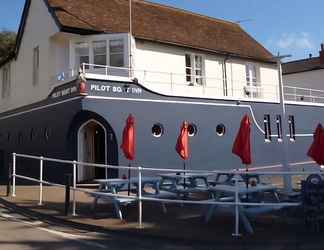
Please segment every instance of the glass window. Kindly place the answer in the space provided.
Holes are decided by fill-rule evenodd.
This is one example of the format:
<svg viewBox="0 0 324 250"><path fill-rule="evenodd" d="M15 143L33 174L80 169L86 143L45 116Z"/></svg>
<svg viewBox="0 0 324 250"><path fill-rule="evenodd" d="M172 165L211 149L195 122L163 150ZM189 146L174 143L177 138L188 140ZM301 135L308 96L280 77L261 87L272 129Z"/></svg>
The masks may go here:
<svg viewBox="0 0 324 250"><path fill-rule="evenodd" d="M164 129L162 124L158 123L156 124L154 124L152 128L152 135L155 137L161 137L164 133Z"/></svg>
<svg viewBox="0 0 324 250"><path fill-rule="evenodd" d="M195 136L197 133L198 132L197 127L195 124L192 123L188 125L188 135L191 137Z"/></svg>
<svg viewBox="0 0 324 250"><path fill-rule="evenodd" d="M250 86L257 86L257 79L256 66L252 64L247 64L246 67L246 77L247 85Z"/></svg>
<svg viewBox="0 0 324 250"><path fill-rule="evenodd" d="M76 55L75 62L76 66L79 67L84 63L89 64L89 44L86 42L78 42L80 43L76 43L75 52L75 57ZM85 67L88 68L88 66Z"/></svg>
<svg viewBox="0 0 324 250"><path fill-rule="evenodd" d="M278 141L280 141L281 143L282 139L282 126L281 115L277 115L276 118L277 129L278 137Z"/></svg>
<svg viewBox="0 0 324 250"><path fill-rule="evenodd" d="M271 140L271 131L270 116L271 115L268 114L264 115L264 126L265 138L265 142L270 142Z"/></svg>
<svg viewBox="0 0 324 250"><path fill-rule="evenodd" d="M10 93L10 87L11 83L10 76L10 64L9 64L5 66L4 65L2 72L2 98L4 98L9 97Z"/></svg>
<svg viewBox="0 0 324 250"><path fill-rule="evenodd" d="M106 54L107 48L106 41L97 41L93 42L93 48L94 64L99 65L107 65L107 52Z"/></svg>
<svg viewBox="0 0 324 250"><path fill-rule="evenodd" d="M294 117L295 116L291 115L288 117L289 129L289 133L290 141L295 141L296 137L295 136L295 122Z"/></svg>
<svg viewBox="0 0 324 250"><path fill-rule="evenodd" d="M117 40L110 40L109 43L110 62L110 66L117 67L124 67L124 41L123 39L119 39Z"/></svg>
<svg viewBox="0 0 324 250"><path fill-rule="evenodd" d="M186 82L187 82L191 85L194 83L200 85L204 84L203 83L203 60L202 56L198 55L185 54L186 72Z"/></svg>
<svg viewBox="0 0 324 250"><path fill-rule="evenodd" d="M225 133L226 129L224 124L218 124L216 127L216 134L219 136L223 136Z"/></svg>
<svg viewBox="0 0 324 250"><path fill-rule="evenodd" d="M39 64L40 66L39 61L39 48L38 46L34 48L33 53L33 84L34 86L38 85L39 79Z"/></svg>

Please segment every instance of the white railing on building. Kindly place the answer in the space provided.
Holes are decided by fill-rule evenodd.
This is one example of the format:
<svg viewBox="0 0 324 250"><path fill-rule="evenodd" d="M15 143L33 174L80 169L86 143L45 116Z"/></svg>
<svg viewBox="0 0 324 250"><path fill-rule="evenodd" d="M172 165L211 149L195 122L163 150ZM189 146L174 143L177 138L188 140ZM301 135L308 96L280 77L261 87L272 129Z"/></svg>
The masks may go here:
<svg viewBox="0 0 324 250"><path fill-rule="evenodd" d="M16 197L16 178L24 179L34 182L39 183L39 200L38 204L43 204L43 184L65 188L64 185L47 181L43 179L43 162L54 162L67 164L68 167L72 167L73 181L72 188L73 192L72 197L72 215L76 217L76 204L77 204L75 192L77 191L89 194L98 195L98 193L77 187L76 178L77 180L77 168L80 166L96 167L110 169L126 170L130 169L137 172L138 180L138 187L143 187L142 186L142 176L144 172L152 172L157 174L165 172L172 173L205 173L212 174L225 173L237 175L243 174L250 175L256 175L264 176L268 175L281 176L301 176L320 173L320 171L290 171L286 172L282 171L260 171L262 172L255 171L247 172L240 170L225 171L217 170L213 171L207 170L190 170L178 169L144 168L140 166L136 167L107 165L75 161L64 160L45 157L13 153L12 186L12 196ZM239 206L258 206L287 207L293 207L300 206L301 202L254 202L241 202L239 199L239 193L238 178L234 178L236 187L234 201L226 201L196 200L171 199L147 197L143 196L142 193L141 188L139 188L137 196L107 193L101 193L99 194L108 197L131 198L138 201L138 219L139 227L143 228L143 219L142 201L151 201L165 203L193 204L208 205L229 205L235 207L235 229L233 235L239 236ZM33 178L19 174L17 174L17 158L23 158L39 160L40 162L40 179Z"/></svg>
<svg viewBox="0 0 324 250"><path fill-rule="evenodd" d="M284 85L284 90L285 100L288 101L300 102L319 103L324 103L324 90L313 89L307 88L297 87Z"/></svg>
<svg viewBox="0 0 324 250"><path fill-rule="evenodd" d="M279 102L279 86L275 84L267 84L263 82L257 82L252 86L246 84L246 81L234 79L227 79L216 77L189 75L178 73L136 69L132 69L125 67L115 67L104 65L89 64L83 63L79 71L71 68L69 71L60 73L53 77L53 82L51 83L51 87L60 85L77 77L76 73L81 72L85 77L89 79L127 81L137 81L142 85L147 88L158 93L173 96L179 96L198 97L216 99L243 100L261 100Z"/></svg>

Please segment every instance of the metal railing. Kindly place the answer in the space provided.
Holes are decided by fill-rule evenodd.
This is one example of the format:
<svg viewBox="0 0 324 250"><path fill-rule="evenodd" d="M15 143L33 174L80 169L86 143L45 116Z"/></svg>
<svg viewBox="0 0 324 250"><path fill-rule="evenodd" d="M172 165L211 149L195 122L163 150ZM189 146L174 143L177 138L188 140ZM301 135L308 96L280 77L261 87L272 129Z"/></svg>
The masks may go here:
<svg viewBox="0 0 324 250"><path fill-rule="evenodd" d="M300 87L288 86L284 85L284 96L286 101L304 102L317 103L324 103L324 90L305 88Z"/></svg>
<svg viewBox="0 0 324 250"><path fill-rule="evenodd" d="M166 169L148 168L144 168L140 166L136 167L122 166L116 166L83 162L64 160L45 157L13 153L12 186L12 196L16 197L16 178L23 179L39 183L39 205L43 204L43 184L60 187L65 187L64 185L44 180L43 175L44 161L68 164L73 170L73 181L72 188L73 192L72 199L72 215L76 216L76 199L75 192L77 191L89 194L99 195L99 193L95 191L94 192L77 187L77 168L80 166L96 167L110 169L127 170L129 169L137 172L138 182L138 187L142 187L142 176L144 172L159 173L163 172L174 173L201 173L215 175L219 173L225 173L237 175L253 175L257 174L261 176L269 175L280 176L291 175L301 175L319 174L321 171L288 171L290 172L276 171L268 172L262 171L260 172L256 171L246 172L238 169L236 170L228 171L214 170L216 171L200 170ZM235 227L233 235L238 236L240 235L239 226L240 215L239 214L239 208L242 206L266 206L291 207L300 206L300 202L242 202L239 198L239 190L238 179L234 177L235 193L234 201L202 200L195 200L171 199L149 197L143 196L141 188L138 188L138 192L137 196L132 196L120 194L104 193L100 193L100 195L109 197L131 198L138 201L138 218L139 228L143 227L143 218L142 201L150 201L164 203L196 204L205 205L229 205L235 207ZM39 179L17 174L17 157L23 158L39 160Z"/></svg>
<svg viewBox="0 0 324 250"><path fill-rule="evenodd" d="M82 73L87 78L106 80L130 81L135 79L141 84L151 90L159 93L176 96L202 97L220 99L251 100L258 100L279 101L279 86L275 84L268 84L264 82L257 82L253 85L248 85L245 80L218 78L220 77L210 77L179 73L148 70L136 69L125 67L116 67L104 65L91 64L83 63L79 70L71 69L69 71L60 73L55 76L51 86L56 86L76 77L78 72Z"/></svg>

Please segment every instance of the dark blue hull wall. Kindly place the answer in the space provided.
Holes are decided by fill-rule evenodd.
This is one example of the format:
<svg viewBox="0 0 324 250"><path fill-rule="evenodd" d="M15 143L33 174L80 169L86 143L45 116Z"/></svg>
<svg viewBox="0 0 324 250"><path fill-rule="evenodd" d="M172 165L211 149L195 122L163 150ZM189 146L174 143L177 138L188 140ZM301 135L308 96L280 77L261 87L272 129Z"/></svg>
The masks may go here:
<svg viewBox="0 0 324 250"><path fill-rule="evenodd" d="M31 107L27 107L3 114L0 118L0 149L1 175L3 179L7 174L7 169L12 160L12 152L72 160L80 159L78 136L78 129L89 120L94 120L101 124L107 133L107 145L105 154L108 164L117 165L129 165L127 161L120 150L122 131L127 117L130 113L135 117L136 135L136 157L132 165L157 168L183 168L183 162L176 153L175 146L181 123L185 120L196 125L198 134L190 138L190 157L186 164L188 169L215 170L227 170L246 167L240 163L240 159L231 153L232 145L243 116L247 114L251 117L252 125L252 137L253 167L259 167L280 165L283 159L283 145L276 136L278 132L276 121L276 115L282 115L281 103L243 102L239 103L235 101L163 96L152 92L137 84L87 80L87 95L60 96L60 92L72 87L68 85L54 90L48 99ZM317 123L324 120L324 107L300 105L286 105L287 117L292 114L295 119L295 127L296 141L289 141L288 159L290 163L302 162L311 160L305 155L312 140L312 133ZM45 174L45 179L62 183L64 179L64 174L72 171L72 168L64 167L60 164L46 163ZM17 166L18 173L24 173L30 176L39 177L39 162L28 160L19 160ZM263 130L265 113L270 115L271 132L273 136L271 142L266 142ZM157 123L162 125L164 129L163 135L157 138L152 135L152 126ZM216 128L217 124L224 124L226 133L222 136L216 135ZM282 120L282 126L286 126L288 132L288 120ZM116 176L116 171L110 171L108 176ZM71 86L75 85L72 81Z"/></svg>

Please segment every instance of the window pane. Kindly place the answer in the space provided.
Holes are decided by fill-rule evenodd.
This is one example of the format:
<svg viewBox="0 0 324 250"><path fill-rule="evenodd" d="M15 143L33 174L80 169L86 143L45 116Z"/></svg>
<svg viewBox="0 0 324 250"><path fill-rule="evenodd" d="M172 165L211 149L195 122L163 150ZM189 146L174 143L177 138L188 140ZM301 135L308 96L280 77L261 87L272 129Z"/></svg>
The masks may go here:
<svg viewBox="0 0 324 250"><path fill-rule="evenodd" d="M75 52L76 60L75 58L76 65L74 66L81 66L82 63L89 63L89 44L85 42L81 42L76 44Z"/></svg>
<svg viewBox="0 0 324 250"><path fill-rule="evenodd" d="M124 49L123 39L118 39L120 40L110 40L109 44L110 48L110 53L123 53Z"/></svg>
<svg viewBox="0 0 324 250"><path fill-rule="evenodd" d="M122 54L111 54L110 57L110 66L119 67L123 67L124 65L124 55Z"/></svg>
<svg viewBox="0 0 324 250"><path fill-rule="evenodd" d="M202 57L200 56L195 56L195 67L197 68L201 68L202 66Z"/></svg>
<svg viewBox="0 0 324 250"><path fill-rule="evenodd" d="M108 64L106 62L106 55L95 55L94 58L94 64L100 65L104 65Z"/></svg>
<svg viewBox="0 0 324 250"><path fill-rule="evenodd" d="M94 55L99 55L97 54L101 55L106 54L106 41L96 41L94 42L93 43L93 47Z"/></svg>
<svg viewBox="0 0 324 250"><path fill-rule="evenodd" d="M186 67L191 67L191 59L190 55L187 54L185 55Z"/></svg>

